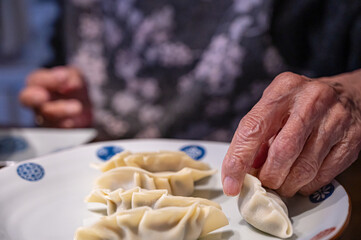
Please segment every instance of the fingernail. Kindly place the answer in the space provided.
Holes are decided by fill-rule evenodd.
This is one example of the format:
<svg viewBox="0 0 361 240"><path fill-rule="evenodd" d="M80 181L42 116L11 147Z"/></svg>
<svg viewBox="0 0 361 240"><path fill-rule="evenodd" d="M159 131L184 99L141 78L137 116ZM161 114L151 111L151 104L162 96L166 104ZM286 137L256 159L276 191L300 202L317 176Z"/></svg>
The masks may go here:
<svg viewBox="0 0 361 240"><path fill-rule="evenodd" d="M235 179L231 177L227 176L227 178L226 176L223 182L223 185L224 193L229 196L234 196L238 194L240 190L240 182Z"/></svg>

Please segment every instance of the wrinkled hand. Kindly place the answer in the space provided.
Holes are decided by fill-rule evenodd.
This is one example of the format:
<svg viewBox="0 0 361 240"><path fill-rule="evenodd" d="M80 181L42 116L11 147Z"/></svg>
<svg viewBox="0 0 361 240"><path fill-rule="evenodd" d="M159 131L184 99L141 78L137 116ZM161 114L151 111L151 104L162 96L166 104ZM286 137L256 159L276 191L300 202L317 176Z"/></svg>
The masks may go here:
<svg viewBox="0 0 361 240"><path fill-rule="evenodd" d="M360 73L346 74L331 78L310 79L306 77L290 73L284 73L275 78L264 92L262 98L240 122L224 160L222 168L222 181L225 194L234 196L239 193L245 175L252 167L259 168L258 176L264 186L277 190L283 196L290 197L299 192L307 196L330 182L356 160L361 148L361 120L360 109L361 89L360 85L361 77Z"/></svg>
<svg viewBox="0 0 361 240"><path fill-rule="evenodd" d="M26 106L33 109L36 115L36 121L40 126L51 127L71 128L80 127L87 127L91 125L92 118L91 109L91 105L89 100L85 83L79 71L72 67L57 67L50 69L44 69L38 70L30 74L27 79L27 85L21 92L19 97L21 102Z"/></svg>

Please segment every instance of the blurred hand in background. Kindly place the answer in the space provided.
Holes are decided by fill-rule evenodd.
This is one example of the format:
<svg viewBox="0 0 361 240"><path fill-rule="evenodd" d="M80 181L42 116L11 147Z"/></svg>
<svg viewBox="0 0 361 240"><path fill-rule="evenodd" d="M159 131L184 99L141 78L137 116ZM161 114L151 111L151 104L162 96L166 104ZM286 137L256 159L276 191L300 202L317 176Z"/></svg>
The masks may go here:
<svg viewBox="0 0 361 240"><path fill-rule="evenodd" d="M36 121L39 126L50 127L70 128L89 127L92 121L92 117L91 104L88 95L86 85L80 72L75 67L62 66L49 69L42 69L32 72L27 78L27 82L26 86L22 91L20 95L20 100L22 104L34 110L36 117Z"/></svg>

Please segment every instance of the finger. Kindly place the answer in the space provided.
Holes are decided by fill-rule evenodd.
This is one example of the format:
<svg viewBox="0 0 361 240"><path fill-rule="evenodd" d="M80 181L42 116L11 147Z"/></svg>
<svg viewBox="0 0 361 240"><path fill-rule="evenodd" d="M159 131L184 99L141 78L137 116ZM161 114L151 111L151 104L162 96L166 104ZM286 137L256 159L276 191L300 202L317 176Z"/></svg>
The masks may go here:
<svg viewBox="0 0 361 240"><path fill-rule="evenodd" d="M36 71L30 74L27 79L27 84L30 86L40 86L54 92L65 93L72 91L77 90L82 87L83 87L83 83L82 78L78 71L74 68L69 67L65 67L56 67L52 69L44 69Z"/></svg>
<svg viewBox="0 0 361 240"><path fill-rule="evenodd" d="M275 104L271 106L260 101L240 122L223 162L222 167L222 181L225 194L233 196L238 194L245 175L248 171L253 163L257 153L258 153L262 143L266 142L280 129L282 124L279 120L286 114L287 108L285 103L279 105Z"/></svg>
<svg viewBox="0 0 361 240"><path fill-rule="evenodd" d="M260 147L256 156L253 162L252 167L253 168L257 170L259 170L262 166L263 165L267 158L269 147L272 143L275 137L275 135L272 137L271 137L267 143L262 143L261 147ZM260 171L257 171L257 175L258 177L258 172ZM284 122L281 124L284 125ZM253 175L255 175L254 173Z"/></svg>
<svg viewBox="0 0 361 240"><path fill-rule="evenodd" d="M73 127L82 128L86 127L90 127L92 124L92 113L91 108L83 108L83 109L82 113L72 118L73 122Z"/></svg>
<svg viewBox="0 0 361 240"><path fill-rule="evenodd" d="M83 108L82 103L78 100L74 99L70 99L68 100L57 100L49 102L47 102L42 105L41 106L39 110L39 114L43 116L45 119L49 119L56 120L66 118L73 117L81 113Z"/></svg>
<svg viewBox="0 0 361 240"><path fill-rule="evenodd" d="M92 122L92 117L90 109L86 110L85 109L82 113L72 117L60 118L57 119L53 118L44 118L43 116L39 115L36 116L36 121L38 125L43 127L58 128L79 128L90 127Z"/></svg>
<svg viewBox="0 0 361 240"><path fill-rule="evenodd" d="M283 196L287 197L291 197L303 187L314 179L323 161L333 146L343 138L344 134L344 130L349 128L350 123L348 114L341 104L336 104L323 119L319 127L312 133L305 146L302 152L295 162L284 182L277 192Z"/></svg>
<svg viewBox="0 0 361 240"><path fill-rule="evenodd" d="M58 79L58 81L63 81L63 84L60 86L59 91L60 93L65 94L78 90L84 87L84 84L83 79L80 73L76 68L72 67L66 67L60 66L51 69L51 74L52 74L54 78Z"/></svg>
<svg viewBox="0 0 361 240"><path fill-rule="evenodd" d="M302 77L291 73L283 73L276 77L264 92L262 98L254 107L241 121L235 133L222 165L222 181L224 194L234 196L238 194L242 185L245 174L249 171L257 154L260 150L261 145L266 142L279 131L282 126L284 121L288 116L289 105L292 100L293 94L296 88L303 83Z"/></svg>
<svg viewBox="0 0 361 240"><path fill-rule="evenodd" d="M36 122L38 126L50 128L72 128L76 127L75 122L75 117L71 118L62 118L58 119L50 118L45 118L42 116L41 115L37 115L36 118Z"/></svg>
<svg viewBox="0 0 361 240"><path fill-rule="evenodd" d="M334 146L322 164L315 178L308 184L300 189L300 193L307 196L311 194L329 183L338 175L350 166L357 158L361 148L361 135L360 130L353 125L347 133L345 138L340 142Z"/></svg>
<svg viewBox="0 0 361 240"><path fill-rule="evenodd" d="M28 86L20 93L19 98L20 102L24 105L31 108L35 108L40 106L42 104L50 100L51 96L47 90L41 87L37 86Z"/></svg>
<svg viewBox="0 0 361 240"><path fill-rule="evenodd" d="M267 159L260 172L259 177L263 185L272 189L277 189L282 185L290 171L291 167L303 149L307 139L310 135L312 130L329 108L329 105L335 103L334 94L335 94L332 89L322 84L313 84L309 83L308 86L301 90L295 99L291 113L289 118L285 125L276 137L269 149Z"/></svg>
<svg viewBox="0 0 361 240"><path fill-rule="evenodd" d="M46 69L42 69L34 72L30 74L27 78L27 85L30 86L36 86L44 88L51 91L57 91L59 88L59 86L63 85L66 80L65 78L58 78L54 77L50 70Z"/></svg>
<svg viewBox="0 0 361 240"><path fill-rule="evenodd" d="M258 169L263 165L266 160L268 152L269 147L268 143L262 143L254 160L252 166L252 168Z"/></svg>

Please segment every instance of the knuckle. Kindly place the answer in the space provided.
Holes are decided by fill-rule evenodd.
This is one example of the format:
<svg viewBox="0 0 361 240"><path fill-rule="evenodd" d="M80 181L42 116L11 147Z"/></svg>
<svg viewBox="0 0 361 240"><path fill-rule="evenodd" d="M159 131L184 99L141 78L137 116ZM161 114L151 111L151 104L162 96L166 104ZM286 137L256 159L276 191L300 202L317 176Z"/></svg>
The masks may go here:
<svg viewBox="0 0 361 240"><path fill-rule="evenodd" d="M359 131L353 127L351 127L351 128L344 132L344 136L340 142L339 143L339 147L337 157L335 157L334 162L335 162L339 165L341 165L347 162L352 162L358 158L359 150L360 152L361 140L361 131Z"/></svg>
<svg viewBox="0 0 361 240"><path fill-rule="evenodd" d="M236 153L227 157L227 161L224 161L224 165L223 167L226 174L227 172L227 175L231 175L236 177L240 175L239 173L241 172L245 172L247 170L247 166L241 162L237 156L239 155Z"/></svg>
<svg viewBox="0 0 361 240"><path fill-rule="evenodd" d="M264 122L263 118L258 114L251 111L251 112L247 114L247 116L242 119L239 124L237 134L239 138L245 140L252 139L256 137L257 137L264 132L263 126L264 126L263 122Z"/></svg>
<svg viewBox="0 0 361 240"><path fill-rule="evenodd" d="M300 182L306 181L308 181L313 180L316 175L318 170L318 166L317 162L313 161L309 161L310 159L306 160L308 161L302 161L302 163L298 164L292 168L291 173L294 179L298 179L296 180Z"/></svg>
<svg viewBox="0 0 361 240"><path fill-rule="evenodd" d="M329 143L330 145L331 143L335 144L345 138L347 131L351 125L352 119L349 112L345 109L343 107L339 102L332 107L324 117L318 129L318 137L321 142L325 144Z"/></svg>
<svg viewBox="0 0 361 240"><path fill-rule="evenodd" d="M327 113L336 102L337 98L334 92L330 87L325 84L316 82L313 82L308 85L308 88L305 88L305 92L303 94L299 99L304 102L304 96L308 96L307 97L306 101L302 104L304 104L308 110L306 114L308 116L312 119L319 117Z"/></svg>
<svg viewBox="0 0 361 240"><path fill-rule="evenodd" d="M304 77L301 76L290 72L284 72L275 77L271 84L264 90L262 97L262 99L265 98L272 102L276 101L277 100L279 101L286 98L286 100L288 96L293 95L295 90L297 89L306 82Z"/></svg>
<svg viewBox="0 0 361 240"><path fill-rule="evenodd" d="M342 131L335 131L332 129L326 129L325 127L321 127L318 129L317 144L321 144L323 150L329 152L334 144L335 144L341 140L343 135L342 136Z"/></svg>
<svg viewBox="0 0 361 240"><path fill-rule="evenodd" d="M343 129L350 125L353 119L351 113L346 109L344 107L341 103L337 103L336 105L335 103L335 109L333 113L337 126L341 127Z"/></svg>
<svg viewBox="0 0 361 240"><path fill-rule="evenodd" d="M350 116L350 115L349 111L345 109L345 107L340 103L336 103L338 104L335 104L333 111L334 115L340 118L344 118Z"/></svg>
<svg viewBox="0 0 361 240"><path fill-rule="evenodd" d="M304 81L304 78L301 76L297 74L295 74L291 72L285 72L280 74L274 79L275 83L282 85L284 88L289 89L299 85L300 83L301 85Z"/></svg>
<svg viewBox="0 0 361 240"><path fill-rule="evenodd" d="M310 82L310 84L308 86L313 90L318 93L324 93L326 92L328 94L333 92L329 86L321 82L317 81L312 81L314 82Z"/></svg>
<svg viewBox="0 0 361 240"><path fill-rule="evenodd" d="M335 102L337 98L336 92L335 92L333 88L326 84L321 82L315 81L314 81L309 84L309 86L313 95L318 98L318 100L322 103L328 104L331 102Z"/></svg>
<svg viewBox="0 0 361 240"><path fill-rule="evenodd" d="M283 162L289 160L291 160L296 154L297 156L300 150L300 148L296 142L289 139L280 138L282 139L276 139L271 146L269 153L271 157L272 158L276 161L280 161Z"/></svg>

